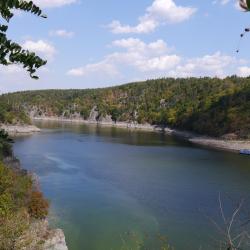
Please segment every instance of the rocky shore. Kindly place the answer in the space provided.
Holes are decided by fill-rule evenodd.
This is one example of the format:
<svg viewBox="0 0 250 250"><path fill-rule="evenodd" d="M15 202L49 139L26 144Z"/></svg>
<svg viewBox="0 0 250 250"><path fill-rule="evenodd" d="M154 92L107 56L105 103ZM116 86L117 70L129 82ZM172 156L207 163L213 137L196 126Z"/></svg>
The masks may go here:
<svg viewBox="0 0 250 250"><path fill-rule="evenodd" d="M17 240L16 245L19 246L18 249L27 250L60 250L68 250L68 248L65 241L65 237L63 231L60 229L51 229L47 220L39 220L32 222L30 226L22 236Z"/></svg>
<svg viewBox="0 0 250 250"><path fill-rule="evenodd" d="M250 140L232 140L216 138L201 136L188 131L183 131L166 127L157 126L148 124L141 124L130 122L124 122L102 121L97 121L93 119L89 120L80 119L78 118L68 119L60 117L32 117L33 120L48 121L52 121L67 122L85 124L95 124L99 126L105 126L121 128L129 129L134 130L151 131L160 132L170 135L176 136L184 139L194 144L200 145L213 148L239 153L242 149L250 149Z"/></svg>
<svg viewBox="0 0 250 250"><path fill-rule="evenodd" d="M225 150L238 153L242 150L246 149L250 150L250 141L234 140L227 140L211 138L199 137L195 137L197 138L190 138L189 141L195 144L214 148L219 149Z"/></svg>
<svg viewBox="0 0 250 250"><path fill-rule="evenodd" d="M40 132L40 129L33 125L10 125L2 124L1 126L0 124L0 129L4 129L9 135L13 136L25 134L30 134L38 132Z"/></svg>
<svg viewBox="0 0 250 250"><path fill-rule="evenodd" d="M46 220L33 219L32 222L30 217L27 217L29 226L27 228L18 239L16 239L15 245L15 249L26 250L69 250L66 244L64 232L60 229L54 229L50 228L47 218ZM14 169L17 174L22 175L29 175L28 171L22 168L19 160L12 156L3 158L3 163L9 168ZM37 179L34 175L33 181L36 183Z"/></svg>

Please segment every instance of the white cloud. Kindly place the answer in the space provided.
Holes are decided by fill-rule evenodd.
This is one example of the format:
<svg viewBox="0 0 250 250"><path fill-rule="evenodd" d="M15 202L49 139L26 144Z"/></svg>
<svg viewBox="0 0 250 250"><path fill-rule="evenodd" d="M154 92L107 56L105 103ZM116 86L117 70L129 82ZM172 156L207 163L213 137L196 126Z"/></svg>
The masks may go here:
<svg viewBox="0 0 250 250"><path fill-rule="evenodd" d="M225 5L229 3L230 2L232 1L230 0L216 0L212 2L214 3L212 4L218 4Z"/></svg>
<svg viewBox="0 0 250 250"><path fill-rule="evenodd" d="M230 0L221 0L221 4L224 5L230 2Z"/></svg>
<svg viewBox="0 0 250 250"><path fill-rule="evenodd" d="M174 75L179 76L187 77L188 76L214 76L223 77L226 75L226 71L229 66L236 63L240 63L240 61L238 61L234 58L230 56L224 55L221 52L217 52L211 55L206 55L202 57L187 59L185 63L181 65L178 66L175 71Z"/></svg>
<svg viewBox="0 0 250 250"><path fill-rule="evenodd" d="M149 33L153 31L160 25L170 23L179 23L189 19L196 11L196 8L190 7L177 6L173 0L154 0L151 6L146 9L146 13L141 17L139 18L139 22L136 26L124 25L121 24L120 21L115 20L110 24L108 26L114 34L131 33Z"/></svg>
<svg viewBox="0 0 250 250"><path fill-rule="evenodd" d="M77 68L72 69L67 72L67 75L74 76L86 76L92 74L104 74L107 76L113 77L117 75L118 75L118 71L117 71L115 66L104 61L102 62L101 62L93 64L88 64L85 66Z"/></svg>
<svg viewBox="0 0 250 250"><path fill-rule="evenodd" d="M181 59L179 56L175 55L163 55L165 56L155 57L139 61L136 64L139 70L144 71L166 71L174 67L180 63Z"/></svg>
<svg viewBox="0 0 250 250"><path fill-rule="evenodd" d="M62 6L71 4L77 2L77 0L33 0L33 2L37 5L42 8L49 8L60 7Z"/></svg>
<svg viewBox="0 0 250 250"><path fill-rule="evenodd" d="M250 76L250 67L244 66L240 67L238 69L238 75L242 77L246 77Z"/></svg>
<svg viewBox="0 0 250 250"><path fill-rule="evenodd" d="M47 42L42 40L34 41L30 40L26 40L22 46L23 46L23 48L34 52L38 54L39 55L44 56L49 60L53 59L54 56L56 52L56 50L54 46Z"/></svg>
<svg viewBox="0 0 250 250"><path fill-rule="evenodd" d="M239 0L215 0L211 3L215 4L219 4L223 6L225 6L232 3L233 6L238 10L242 10L241 6L240 8Z"/></svg>
<svg viewBox="0 0 250 250"><path fill-rule="evenodd" d="M54 36L68 38L72 38L74 36L74 32L69 31L62 29L58 29L60 30L53 30L49 32L50 37L51 36Z"/></svg>
<svg viewBox="0 0 250 250"><path fill-rule="evenodd" d="M155 30L159 25L159 23L154 20L144 20L140 19L140 23L136 26L123 25L119 22L121 21L114 20L107 26L111 29L112 33L119 34L140 33L149 33Z"/></svg>
<svg viewBox="0 0 250 250"><path fill-rule="evenodd" d="M165 42L161 39L158 40L154 42L147 44L139 39L137 38L130 38L126 39L116 40L112 42L112 46L117 47L123 48L129 51L130 52L138 52L146 54L147 53L152 53L161 54L165 52L170 50Z"/></svg>
<svg viewBox="0 0 250 250"><path fill-rule="evenodd" d="M84 76L92 73L105 71L107 75L107 73L111 75L117 75L119 67L123 67L126 66L138 71L143 72L148 71L152 72L157 71L165 71L174 67L180 62L181 58L176 55L169 55L165 54L169 51L167 44L162 40L158 40L154 42L147 44L139 39L131 38L126 39L116 40L112 43L112 48L120 48L126 51L116 52L107 55L101 62L87 65L82 67L72 69L68 71L67 75L80 76Z"/></svg>
<svg viewBox="0 0 250 250"><path fill-rule="evenodd" d="M237 74L237 73L243 76L250 74L250 67L239 67L238 72L234 71L241 65L247 65L246 61L237 59L222 53L220 51L202 56L201 57L187 58L172 52L163 40L159 40L150 43L146 43L139 39L135 38L127 38L129 39L114 40L111 45L116 51L105 56L104 59L98 62L69 70L67 74L73 76L89 76L96 77L96 75L105 73L106 77L108 75L113 77L117 76L122 77L126 77L127 72L134 72L134 77L140 77L143 79L161 77L188 77L215 76L223 78L228 75Z"/></svg>

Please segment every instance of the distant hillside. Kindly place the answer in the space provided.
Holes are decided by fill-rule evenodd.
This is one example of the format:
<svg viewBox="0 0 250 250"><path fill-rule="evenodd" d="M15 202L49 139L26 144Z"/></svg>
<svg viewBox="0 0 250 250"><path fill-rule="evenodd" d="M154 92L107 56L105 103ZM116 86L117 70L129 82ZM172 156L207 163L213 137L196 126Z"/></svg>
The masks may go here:
<svg viewBox="0 0 250 250"><path fill-rule="evenodd" d="M55 116L67 118L74 118L95 119L100 121L107 120L146 123L168 126L192 131L212 136L220 136L230 133L234 133L243 138L250 138L250 78L240 78L232 76L225 79L211 78L161 79L123 85L115 87L100 89L76 90L49 90L18 92L11 94L5 94L0 97L0 121L4 122L8 121L8 113L15 114L23 114L23 111L32 116ZM24 121L28 118L23 117Z"/></svg>

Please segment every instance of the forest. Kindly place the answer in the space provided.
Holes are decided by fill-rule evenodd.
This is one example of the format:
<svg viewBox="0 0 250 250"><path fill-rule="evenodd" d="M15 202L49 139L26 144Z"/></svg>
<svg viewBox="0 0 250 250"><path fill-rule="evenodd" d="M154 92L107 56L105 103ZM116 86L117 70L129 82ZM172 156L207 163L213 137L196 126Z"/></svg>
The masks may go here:
<svg viewBox="0 0 250 250"><path fill-rule="evenodd" d="M100 118L110 115L114 122L136 122L142 124L148 123L152 125L167 126L191 131L205 135L219 137L233 132L239 138L250 139L250 78L241 78L236 76L232 76L224 79L214 78L166 78L133 83L113 87L98 89L87 89L49 90L27 91L0 95L0 122L5 123L30 123L30 115L35 116L54 116L68 118L80 117L87 120L93 107L96 107Z"/></svg>

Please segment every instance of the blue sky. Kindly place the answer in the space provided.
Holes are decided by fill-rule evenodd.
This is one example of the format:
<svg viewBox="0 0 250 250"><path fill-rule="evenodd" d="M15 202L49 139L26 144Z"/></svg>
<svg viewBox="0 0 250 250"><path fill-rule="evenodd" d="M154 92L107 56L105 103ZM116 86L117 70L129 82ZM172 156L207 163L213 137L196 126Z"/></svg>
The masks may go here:
<svg viewBox="0 0 250 250"><path fill-rule="evenodd" d="M234 74L245 76L250 75L250 51L248 46L250 38L246 36L242 41L240 53L235 54L240 34L244 28L250 26L250 14L240 11L236 5L237 0L198 0L129 0L125 1L109 0L34 0L42 8L49 18L45 19L38 18L29 14L17 12L10 24L8 35L26 48L36 52L48 61L47 65L39 71L40 80L36 81L29 79L28 75L20 66L0 67L0 92L7 92L31 89L64 88L92 88L116 85L128 82L160 77L216 76L221 77Z"/></svg>

